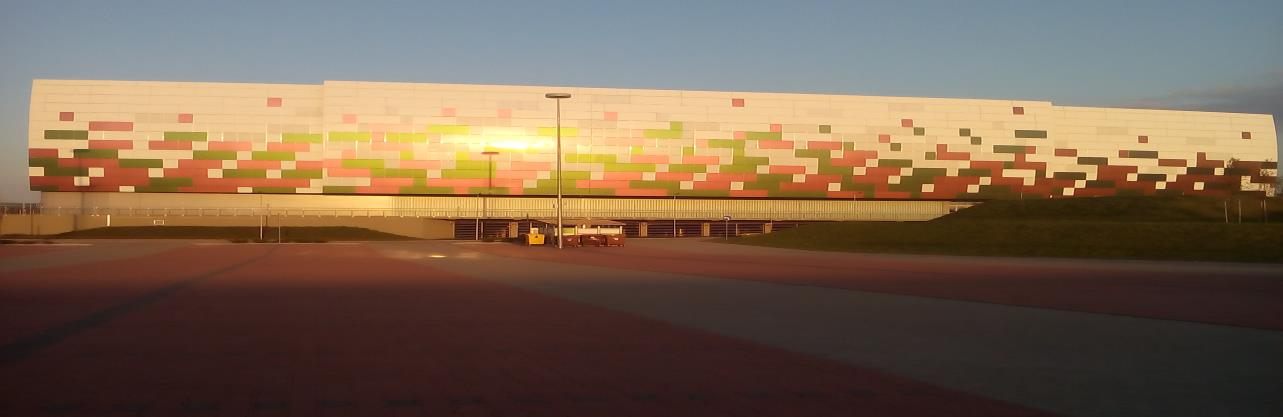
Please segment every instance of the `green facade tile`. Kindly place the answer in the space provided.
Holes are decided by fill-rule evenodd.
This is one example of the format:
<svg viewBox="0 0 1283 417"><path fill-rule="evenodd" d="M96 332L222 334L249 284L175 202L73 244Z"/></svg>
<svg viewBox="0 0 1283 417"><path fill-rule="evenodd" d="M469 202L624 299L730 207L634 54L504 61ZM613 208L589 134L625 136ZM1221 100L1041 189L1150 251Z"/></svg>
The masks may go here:
<svg viewBox="0 0 1283 417"><path fill-rule="evenodd" d="M88 140L88 130L44 130L44 138L48 140Z"/></svg>
<svg viewBox="0 0 1283 417"><path fill-rule="evenodd" d="M670 124L670 130L679 131L683 130L683 123L679 121L671 121Z"/></svg>
<svg viewBox="0 0 1283 417"><path fill-rule="evenodd" d="M718 167L720 173L757 173L757 165L722 165Z"/></svg>
<svg viewBox="0 0 1283 417"><path fill-rule="evenodd" d="M708 166L701 164L670 164L668 167L668 172L678 172L697 173L701 173L706 172Z"/></svg>
<svg viewBox="0 0 1283 417"><path fill-rule="evenodd" d="M29 158L29 167L54 167L58 166L58 158L45 158Z"/></svg>
<svg viewBox="0 0 1283 417"><path fill-rule="evenodd" d="M830 158L830 153L831 151L823 149L795 149L794 152L795 157L808 158L821 158L826 159Z"/></svg>
<svg viewBox="0 0 1283 417"><path fill-rule="evenodd" d="M1053 179L1064 180L1086 180L1087 176L1086 173L1080 172L1053 172Z"/></svg>
<svg viewBox="0 0 1283 417"><path fill-rule="evenodd" d="M220 150L216 151L206 150L197 150L193 152L193 159L198 160L238 160L237 151L230 151Z"/></svg>
<svg viewBox="0 0 1283 417"><path fill-rule="evenodd" d="M1047 138L1047 132L1043 130L1015 130L1015 138Z"/></svg>
<svg viewBox="0 0 1283 417"><path fill-rule="evenodd" d="M1096 188L1111 189L1116 187L1115 181L1111 180L1087 180L1085 188Z"/></svg>
<svg viewBox="0 0 1283 417"><path fill-rule="evenodd" d="M831 133L832 129L831 125L819 125L819 133Z"/></svg>
<svg viewBox="0 0 1283 417"><path fill-rule="evenodd" d="M322 186L322 194L353 194L357 192L356 187L354 186L334 186L329 185L325 186Z"/></svg>
<svg viewBox="0 0 1283 417"><path fill-rule="evenodd" d="M731 165L747 165L751 166L764 165L768 165L771 163L769 157L761 157L739 156L734 156L732 159Z"/></svg>
<svg viewBox="0 0 1283 417"><path fill-rule="evenodd" d="M163 139L166 141L207 141L208 136L208 132L196 132L174 131L167 131L163 133Z"/></svg>
<svg viewBox="0 0 1283 417"><path fill-rule="evenodd" d="M118 162L119 166L123 168L164 168L163 160L159 159L120 159Z"/></svg>
<svg viewBox="0 0 1283 417"><path fill-rule="evenodd" d="M371 136L370 132L347 132L340 131L336 132L328 132L328 140L338 142L371 142Z"/></svg>
<svg viewBox="0 0 1283 417"><path fill-rule="evenodd" d="M914 127L914 135L917 136L924 136L925 134L925 128L923 127Z"/></svg>
<svg viewBox="0 0 1283 417"><path fill-rule="evenodd" d="M782 132L757 132L749 131L745 133L745 139L750 140L782 140Z"/></svg>
<svg viewBox="0 0 1283 417"><path fill-rule="evenodd" d="M695 149L692 147L683 147L682 150L682 155L685 156L690 156L695 155Z"/></svg>
<svg viewBox="0 0 1283 417"><path fill-rule="evenodd" d="M650 163L605 163L602 168L608 172L655 172L656 168L656 164Z"/></svg>
<svg viewBox="0 0 1283 417"><path fill-rule="evenodd" d="M282 142L287 143L323 143L323 135L318 133L282 133L281 138Z"/></svg>
<svg viewBox="0 0 1283 417"><path fill-rule="evenodd" d="M56 166L44 166L44 176L88 176L88 167L63 167L54 165Z"/></svg>
<svg viewBox="0 0 1283 417"><path fill-rule="evenodd" d="M223 169L222 174L223 178L266 178L267 174L265 169Z"/></svg>
<svg viewBox="0 0 1283 417"><path fill-rule="evenodd" d="M320 169L295 169L291 170L281 170L281 178L286 178L297 179L301 178L306 179L319 179L323 177L323 171Z"/></svg>
<svg viewBox="0 0 1283 417"><path fill-rule="evenodd" d="M1108 165L1108 158L1104 157L1078 157L1076 162L1080 165Z"/></svg>
<svg viewBox="0 0 1283 417"><path fill-rule="evenodd" d="M1158 159L1158 151L1156 151L1128 150L1127 153L1127 157L1131 158Z"/></svg>
<svg viewBox="0 0 1283 417"><path fill-rule="evenodd" d="M119 150L114 149L75 149L73 152L73 157L87 159L117 159Z"/></svg>
<svg viewBox="0 0 1283 417"><path fill-rule="evenodd" d="M251 160L289 161L295 160L295 153L288 151L253 151L251 154Z"/></svg>
<svg viewBox="0 0 1283 417"><path fill-rule="evenodd" d="M656 181L634 180L629 182L629 187L633 189L665 189L670 194L681 192L680 181Z"/></svg>
<svg viewBox="0 0 1283 417"><path fill-rule="evenodd" d="M936 152L927 152L925 155L925 159L928 160L935 160L936 158Z"/></svg>
<svg viewBox="0 0 1283 417"><path fill-rule="evenodd" d="M969 128L960 128L959 131L959 136L966 137L971 136L971 129Z"/></svg>
<svg viewBox="0 0 1283 417"><path fill-rule="evenodd" d="M563 155L565 162L570 163L613 163L617 162L617 157L613 154L582 154L572 153Z"/></svg>
<svg viewBox="0 0 1283 417"><path fill-rule="evenodd" d="M1137 181L1166 181L1166 174L1137 174Z"/></svg>
<svg viewBox="0 0 1283 417"><path fill-rule="evenodd" d="M643 135L645 138L656 139L681 139L684 131L678 130L650 129L643 129Z"/></svg>
<svg viewBox="0 0 1283 417"><path fill-rule="evenodd" d="M907 159L878 159L878 167L912 167L914 161Z"/></svg>
<svg viewBox="0 0 1283 417"><path fill-rule="evenodd" d="M192 186L192 178L149 178L149 186L160 187L177 187Z"/></svg>
<svg viewBox="0 0 1283 417"><path fill-rule="evenodd" d="M454 169L467 170L474 170L487 171L494 168L490 161L486 160L456 160Z"/></svg>
<svg viewBox="0 0 1283 417"><path fill-rule="evenodd" d="M384 160L380 159L346 159L341 161L341 166L344 168L384 168Z"/></svg>
<svg viewBox="0 0 1283 417"><path fill-rule="evenodd" d="M415 155L413 151L411 150L404 150L400 152L399 157L400 160L413 160L415 159Z"/></svg>
<svg viewBox="0 0 1283 417"><path fill-rule="evenodd" d="M993 145L993 153L1001 153L1022 154L1026 153L1026 147L1022 145Z"/></svg>
<svg viewBox="0 0 1283 417"><path fill-rule="evenodd" d="M450 194L454 194L454 189L451 187L433 187L418 185L414 186L410 186L400 187L399 192L400 194L415 195L427 195Z"/></svg>
<svg viewBox="0 0 1283 417"><path fill-rule="evenodd" d="M179 192L179 188L176 186L139 186L135 187L135 192L144 193L172 193Z"/></svg>
<svg viewBox="0 0 1283 417"><path fill-rule="evenodd" d="M742 141L730 139L708 139L708 146L711 148L719 148L744 149L745 143Z"/></svg>
<svg viewBox="0 0 1283 417"><path fill-rule="evenodd" d="M992 175L990 168L960 168L957 176L964 177L991 177Z"/></svg>
<svg viewBox="0 0 1283 417"><path fill-rule="evenodd" d="M982 143L982 138L980 137L971 137L969 142L973 145L981 145Z"/></svg>
<svg viewBox="0 0 1283 417"><path fill-rule="evenodd" d="M893 151L901 151L902 149L902 144L898 143L891 143L890 146L890 150Z"/></svg>
<svg viewBox="0 0 1283 417"><path fill-rule="evenodd" d="M427 171L423 169L405 168L387 168L381 170L378 174L379 177L397 178L426 178L427 174Z"/></svg>

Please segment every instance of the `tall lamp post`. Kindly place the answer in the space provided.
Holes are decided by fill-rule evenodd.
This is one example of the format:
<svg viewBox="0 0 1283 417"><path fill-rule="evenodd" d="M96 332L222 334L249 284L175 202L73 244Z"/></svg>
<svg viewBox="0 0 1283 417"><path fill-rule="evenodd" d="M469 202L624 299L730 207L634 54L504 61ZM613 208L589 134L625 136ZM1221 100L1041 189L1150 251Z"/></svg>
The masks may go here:
<svg viewBox="0 0 1283 417"><path fill-rule="evenodd" d="M493 157L499 153L496 151L483 151L482 154L487 156L488 160L488 178L486 194L482 201L482 217L488 220L488 198L493 192L493 184L494 166Z"/></svg>
<svg viewBox="0 0 1283 417"><path fill-rule="evenodd" d="M563 228L562 193L562 162L561 139L561 120L560 101L571 97L570 93L546 93L545 98L556 100L556 156L557 160L556 164L557 184L556 204L557 226L556 232L557 244L558 249L564 248Z"/></svg>

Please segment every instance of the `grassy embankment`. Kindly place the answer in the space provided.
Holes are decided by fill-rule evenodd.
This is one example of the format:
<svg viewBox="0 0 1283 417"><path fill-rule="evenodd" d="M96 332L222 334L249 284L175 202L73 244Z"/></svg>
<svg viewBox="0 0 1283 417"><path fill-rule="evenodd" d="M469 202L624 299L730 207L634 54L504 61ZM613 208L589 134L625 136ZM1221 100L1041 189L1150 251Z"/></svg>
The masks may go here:
<svg viewBox="0 0 1283 417"><path fill-rule="evenodd" d="M98 228L69 232L50 237L62 239L222 239L238 241L254 241L258 239L260 229L256 227L159 226L138 226L134 227L120 227ZM355 227L285 227L280 230L280 237L282 242L359 241L386 240L413 240L414 238ZM264 241L274 242L277 238L277 227L264 228Z"/></svg>
<svg viewBox="0 0 1283 417"><path fill-rule="evenodd" d="M1224 199L1185 197L1111 197L1064 199L991 201L930 222L851 222L815 224L771 234L737 238L732 243L815 250L890 253L915 253L994 256L1018 256L1259 262L1283 262L1283 199L1275 198L1267 202L1269 223L1264 222L1259 198L1243 198L1242 223L1238 223L1238 206L1234 199L1229 200L1229 224L1225 223Z"/></svg>

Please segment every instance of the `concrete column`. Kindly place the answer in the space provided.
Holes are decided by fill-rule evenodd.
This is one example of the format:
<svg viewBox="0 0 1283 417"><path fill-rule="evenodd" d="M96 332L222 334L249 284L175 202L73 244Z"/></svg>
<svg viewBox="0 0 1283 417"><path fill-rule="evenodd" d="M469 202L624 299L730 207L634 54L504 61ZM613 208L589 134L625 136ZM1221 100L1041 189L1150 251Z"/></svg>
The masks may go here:
<svg viewBox="0 0 1283 417"><path fill-rule="evenodd" d="M701 236L704 237L709 237L711 234L711 224L706 222L701 224Z"/></svg>
<svg viewBox="0 0 1283 417"><path fill-rule="evenodd" d="M515 222L509 222L506 238L512 238L518 236L518 227L519 223L514 221Z"/></svg>
<svg viewBox="0 0 1283 417"><path fill-rule="evenodd" d="M768 222L763 225L763 234L768 234L772 232L772 228L773 224L774 223Z"/></svg>
<svg viewBox="0 0 1283 417"><path fill-rule="evenodd" d="M638 236L641 237L647 237L648 235L648 222L640 222L638 225L638 231L639 229Z"/></svg>

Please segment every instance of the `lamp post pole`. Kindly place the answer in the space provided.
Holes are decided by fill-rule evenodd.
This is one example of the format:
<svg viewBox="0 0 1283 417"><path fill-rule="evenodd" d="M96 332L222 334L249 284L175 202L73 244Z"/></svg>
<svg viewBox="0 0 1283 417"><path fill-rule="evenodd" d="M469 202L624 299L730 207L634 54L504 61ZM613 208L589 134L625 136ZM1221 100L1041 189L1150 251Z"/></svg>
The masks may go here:
<svg viewBox="0 0 1283 417"><path fill-rule="evenodd" d="M499 153L496 151L483 151L482 153L488 157L488 178L486 194L482 200L482 217L488 220L488 197L493 191L493 180L494 168L493 157ZM481 229L485 229L483 225Z"/></svg>
<svg viewBox="0 0 1283 417"><path fill-rule="evenodd" d="M572 94L564 93L546 93L545 98L556 100L556 165L557 183L556 206L557 226L556 233L557 245L558 249L564 248L563 228L562 191L562 162L561 139L561 121L560 100L570 98Z"/></svg>

